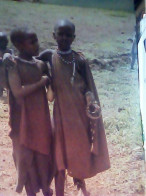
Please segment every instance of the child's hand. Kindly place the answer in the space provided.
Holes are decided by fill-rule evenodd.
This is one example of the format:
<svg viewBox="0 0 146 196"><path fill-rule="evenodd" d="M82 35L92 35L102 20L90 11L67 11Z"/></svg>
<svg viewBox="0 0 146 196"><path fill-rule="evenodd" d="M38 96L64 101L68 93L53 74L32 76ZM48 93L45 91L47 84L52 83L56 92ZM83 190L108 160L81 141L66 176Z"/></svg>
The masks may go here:
<svg viewBox="0 0 146 196"><path fill-rule="evenodd" d="M8 69L14 68L16 65L17 64L16 61L11 54L7 53L5 53L3 57L3 65Z"/></svg>
<svg viewBox="0 0 146 196"><path fill-rule="evenodd" d="M87 92L86 95L87 108L86 109L87 116L92 119L96 119L100 117L101 115L101 109L97 102L95 100L94 94L91 92Z"/></svg>
<svg viewBox="0 0 146 196"><path fill-rule="evenodd" d="M49 80L48 76L42 76L41 81L42 86L45 86L49 84Z"/></svg>
<svg viewBox="0 0 146 196"><path fill-rule="evenodd" d="M92 92L88 91L86 94L86 98L87 106L91 104L91 103L95 101L95 100L94 96Z"/></svg>
<svg viewBox="0 0 146 196"><path fill-rule="evenodd" d="M47 97L48 101L52 102L54 99L54 93L51 87L51 86L50 84L47 90Z"/></svg>

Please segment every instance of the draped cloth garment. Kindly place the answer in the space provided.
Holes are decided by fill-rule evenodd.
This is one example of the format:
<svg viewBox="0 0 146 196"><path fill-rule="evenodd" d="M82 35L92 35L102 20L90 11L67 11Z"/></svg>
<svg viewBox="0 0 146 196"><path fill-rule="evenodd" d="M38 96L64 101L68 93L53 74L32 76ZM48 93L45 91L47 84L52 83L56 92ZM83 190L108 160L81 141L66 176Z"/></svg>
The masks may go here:
<svg viewBox="0 0 146 196"><path fill-rule="evenodd" d="M49 188L49 184L51 180L52 166L52 157L51 153L52 139L52 135L49 110L46 96L45 87L39 89L21 99L16 99L10 89L9 94L10 116L10 124L11 128L10 137L12 138L13 148L13 155L18 175L16 191L21 192L24 185L28 188L29 187L34 193L38 192L40 188L47 192ZM17 62L17 66L14 68L18 74L21 80L21 85L27 85L32 84L40 80L42 75L44 71L42 66L37 62L31 63L23 62L18 57Z"/></svg>
<svg viewBox="0 0 146 196"><path fill-rule="evenodd" d="M86 108L85 93L90 90L94 95L97 101L99 102L98 96L91 72L89 67L86 62L79 54L75 53L76 59L76 67L75 80L73 86L70 81L73 71L73 65L64 63L55 52L52 58L52 75L53 85L55 93L54 113L55 133L55 154L56 162L58 170L67 169L70 176L80 179L90 178L98 173L103 171L109 168L110 166L109 158L106 139L105 132L103 124L102 117L94 121L94 125L96 129L93 148L93 152L91 154L91 127L90 120L86 114Z"/></svg>

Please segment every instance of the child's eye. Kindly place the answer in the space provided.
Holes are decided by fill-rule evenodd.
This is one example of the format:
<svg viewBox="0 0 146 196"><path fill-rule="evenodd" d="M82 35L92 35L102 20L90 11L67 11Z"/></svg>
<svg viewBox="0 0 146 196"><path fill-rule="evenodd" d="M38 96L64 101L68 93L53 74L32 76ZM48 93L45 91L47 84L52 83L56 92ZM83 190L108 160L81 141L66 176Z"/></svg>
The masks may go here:
<svg viewBox="0 0 146 196"><path fill-rule="evenodd" d="M58 33L58 36L62 36L60 37L65 36L67 37L70 38L73 36L71 33Z"/></svg>
<svg viewBox="0 0 146 196"><path fill-rule="evenodd" d="M58 36L63 36L65 34L63 33L58 33Z"/></svg>
<svg viewBox="0 0 146 196"><path fill-rule="evenodd" d="M68 34L65 35L70 38L74 35L68 33Z"/></svg>

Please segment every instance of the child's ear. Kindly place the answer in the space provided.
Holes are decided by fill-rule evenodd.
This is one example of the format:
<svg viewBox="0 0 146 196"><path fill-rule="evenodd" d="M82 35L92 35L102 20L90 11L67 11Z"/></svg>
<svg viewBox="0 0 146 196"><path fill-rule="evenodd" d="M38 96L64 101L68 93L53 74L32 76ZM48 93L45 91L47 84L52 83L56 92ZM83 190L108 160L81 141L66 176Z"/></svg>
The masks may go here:
<svg viewBox="0 0 146 196"><path fill-rule="evenodd" d="M74 33L73 38L73 42L75 40L76 36Z"/></svg>
<svg viewBox="0 0 146 196"><path fill-rule="evenodd" d="M56 41L56 36L54 31L53 33L53 37Z"/></svg>

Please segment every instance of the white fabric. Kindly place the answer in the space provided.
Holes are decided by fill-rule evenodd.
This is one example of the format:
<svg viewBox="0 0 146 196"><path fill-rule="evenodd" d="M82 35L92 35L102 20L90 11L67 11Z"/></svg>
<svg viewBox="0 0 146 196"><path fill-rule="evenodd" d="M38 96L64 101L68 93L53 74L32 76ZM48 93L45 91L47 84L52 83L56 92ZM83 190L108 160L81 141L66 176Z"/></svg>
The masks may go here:
<svg viewBox="0 0 146 196"><path fill-rule="evenodd" d="M138 53L139 69L139 78L140 94L140 106L142 118L142 122L144 135L144 142L145 156L146 154L146 51L144 47L144 41L146 38L146 15L141 21L140 25L141 31L141 36L140 40L138 44Z"/></svg>

